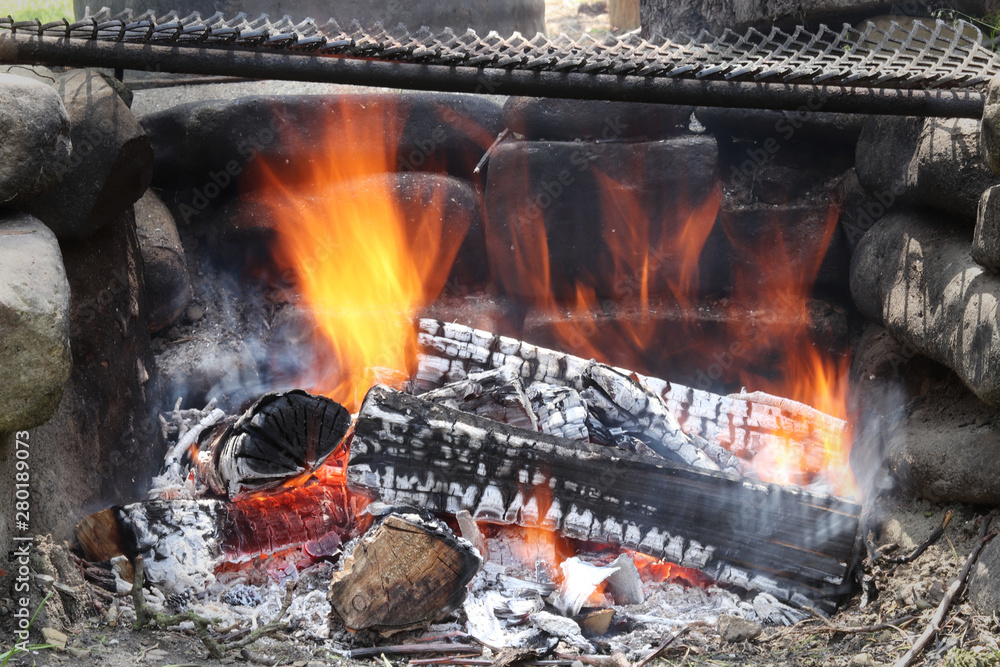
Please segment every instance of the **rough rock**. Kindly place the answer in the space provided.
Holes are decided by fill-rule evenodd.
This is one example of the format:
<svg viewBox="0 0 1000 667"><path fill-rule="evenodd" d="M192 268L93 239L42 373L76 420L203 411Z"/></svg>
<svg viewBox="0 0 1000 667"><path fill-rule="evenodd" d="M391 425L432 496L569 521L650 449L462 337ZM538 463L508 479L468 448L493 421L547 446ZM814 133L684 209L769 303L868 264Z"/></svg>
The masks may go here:
<svg viewBox="0 0 1000 667"><path fill-rule="evenodd" d="M71 148L69 117L62 101L51 87L31 78L9 74L0 74L0 205L16 205L33 199L52 187L65 171L69 162Z"/></svg>
<svg viewBox="0 0 1000 667"><path fill-rule="evenodd" d="M953 369L981 400L994 405L1000 404L1000 321L997 316L1000 293L1000 279L976 263L971 256L971 231L950 228L941 222L942 214L908 211L888 215L877 223L860 242L851 263L851 293L861 313L871 320L884 326L896 337L911 344L925 355Z"/></svg>
<svg viewBox="0 0 1000 667"><path fill-rule="evenodd" d="M560 241L547 246L551 269L551 285L557 297L575 298L577 281L591 285L598 298L623 298L638 291L640 279L632 270L615 270L615 261L608 247L615 244L649 251L654 268L649 294L660 294L668 290L668 281L677 277L681 263L672 245L691 215L707 230L714 219L720 197L717 144L711 136L686 136L662 141L633 143L505 141L492 152L485 194L486 230L492 273L508 294L532 300L540 297L536 280L546 281L541 269L542 234ZM517 272L513 258L519 256L534 259L528 272ZM701 272L709 283L715 276Z"/></svg>
<svg viewBox="0 0 1000 667"><path fill-rule="evenodd" d="M860 185L855 169L850 169L843 181L843 198L839 221L849 246L853 252L863 235L880 219L889 212L903 206L891 193L883 194L881 198L871 194Z"/></svg>
<svg viewBox="0 0 1000 667"><path fill-rule="evenodd" d="M1000 272L1000 186L994 186L984 192L980 202L971 252L974 260L994 273Z"/></svg>
<svg viewBox="0 0 1000 667"><path fill-rule="evenodd" d="M1000 178L989 169L979 147L981 122L970 119L955 119L896 117L880 116L872 119L865 125L858 142L856 157L857 176L861 184L878 199L898 199L903 202L931 207L958 214L971 220L976 214L981 195L988 188L1000 182Z"/></svg>
<svg viewBox="0 0 1000 667"><path fill-rule="evenodd" d="M31 526L51 533L56 540L71 539L76 521L93 509L136 501L147 491L151 478L162 462L163 453L158 422L150 408L148 388L152 364L140 254L131 208L81 242L62 243L62 253L70 288L70 335L73 369L54 418L30 431L32 486ZM14 446L10 438L0 448L0 479L9 477L13 463L10 448ZM5 538L0 524L0 544Z"/></svg>
<svg viewBox="0 0 1000 667"><path fill-rule="evenodd" d="M471 28L483 37L493 30L506 37L517 31L530 38L539 32L544 32L545 0L479 0L472 2L465 0L438 0L434 2L403 2L399 0L263 0L242 0L238 2L224 3L212 0L108 0L102 5L109 7L113 14L130 7L138 14L147 9L154 9L157 16L161 16L171 10L178 10L183 17L196 10L205 18L222 9L227 18L238 12L245 12L251 20L264 13L274 18L290 15L296 22L312 16L321 24L333 16L346 30L354 19L367 27L380 21L389 29L402 22L413 32L425 25L437 33L449 26L459 35ZM79 17L88 0L75 0L76 13Z"/></svg>
<svg viewBox="0 0 1000 667"><path fill-rule="evenodd" d="M851 379L855 437L850 456L851 467L863 497L873 498L896 486L904 495L944 502L960 502L989 505L1000 503L1000 491L995 482L1000 472L1000 423L995 409L979 400L952 371L920 355L914 347L898 342L882 327L869 323L857 345L851 371Z"/></svg>
<svg viewBox="0 0 1000 667"><path fill-rule="evenodd" d="M277 97L257 97L189 103L144 116L142 120L156 153L154 185L176 191L178 224L197 223L242 187L249 187L248 178L260 157L287 184L307 178L315 167L323 168L328 161L345 158L338 150L339 133L356 123L370 123L382 118L390 137L395 132L395 163L376 165L374 171L429 171L475 180L474 168L502 129L501 110L497 103L483 96L430 94L293 95ZM336 127L331 121L345 124Z"/></svg>
<svg viewBox="0 0 1000 667"><path fill-rule="evenodd" d="M503 106L503 118L506 128L530 140L566 141L576 139L609 141L654 140L672 137L684 132L693 109L689 106L633 103L593 100L510 97Z"/></svg>
<svg viewBox="0 0 1000 667"><path fill-rule="evenodd" d="M821 143L825 149L837 152L849 151L853 157L854 148L865 122L864 117L859 115L825 112L821 111L824 100L820 97L808 100L800 109L783 111L756 109L736 109L720 107L699 107L695 109L695 118L707 129L718 137L724 135L736 139L751 139L761 141L771 137L783 145L806 145L812 147L814 157L816 153L815 143Z"/></svg>
<svg viewBox="0 0 1000 667"><path fill-rule="evenodd" d="M479 195L468 182L453 177L421 172L405 172L393 174L377 174L345 184L353 201L364 201L364 197L383 197L390 192L403 215L405 228L414 235L434 205L438 207L444 243L459 245L457 253L446 283L446 292L459 295L481 290L488 281L481 211L482 203ZM313 188L301 186L293 201L268 201L262 192L254 191L239 199L231 201L213 216L206 236L207 246L221 267L237 275L261 274L261 267L269 266L272 260L275 229L299 218L297 205L328 211L331 221L336 221L345 208ZM335 260L339 250L319 242L316 249L318 261Z"/></svg>
<svg viewBox="0 0 1000 667"><path fill-rule="evenodd" d="M114 220L144 193L150 181L153 153L147 137L125 103L98 72L80 69L59 75L52 86L62 99L69 116L72 147L68 168L57 185L50 189L44 197L25 204L24 209L47 224L61 240L80 240Z"/></svg>
<svg viewBox="0 0 1000 667"><path fill-rule="evenodd" d="M760 636L763 630L760 624L740 617L726 614L723 614L718 617L717 627L719 634L724 641L732 643L746 641L755 639Z"/></svg>
<svg viewBox="0 0 1000 667"><path fill-rule="evenodd" d="M797 283L804 289L811 289L836 293L841 291L848 278L850 256L846 238L833 217L838 211L841 198L841 179L821 181L818 188L811 179L808 189L792 190L787 193L804 195L781 202L782 197L760 197L767 186L767 179L775 175L770 169L762 169L751 183L739 184L728 180L715 228L707 239L702 257L702 276L709 274L738 295L765 290L773 294L790 288L789 283Z"/></svg>
<svg viewBox="0 0 1000 667"><path fill-rule="evenodd" d="M703 29L719 35L726 28L740 31L752 25L767 29L773 24L798 24L815 21L831 20L835 14L888 11L893 3L888 0L735 0L725 3L711 2L707 0L640 0L640 17L643 36L656 35L670 36L679 31L694 34Z"/></svg>
<svg viewBox="0 0 1000 667"><path fill-rule="evenodd" d="M168 209L151 189L135 204L136 228L143 259L147 300L149 309L149 327L151 332L159 331L170 325L183 312L191 298L192 290L185 256L174 220Z"/></svg>
<svg viewBox="0 0 1000 667"><path fill-rule="evenodd" d="M987 91L981 126L981 143L984 159L994 173L1000 174L1000 74L990 81Z"/></svg>
<svg viewBox="0 0 1000 667"><path fill-rule="evenodd" d="M31 428L49 419L57 408L70 373L71 361L69 336L70 292L59 246L52 232L39 221L23 213L8 212L0 215L0 433Z"/></svg>
<svg viewBox="0 0 1000 667"><path fill-rule="evenodd" d="M994 539L984 547L972 570L968 584L968 597L978 612L988 616L1000 611L1000 541Z"/></svg>

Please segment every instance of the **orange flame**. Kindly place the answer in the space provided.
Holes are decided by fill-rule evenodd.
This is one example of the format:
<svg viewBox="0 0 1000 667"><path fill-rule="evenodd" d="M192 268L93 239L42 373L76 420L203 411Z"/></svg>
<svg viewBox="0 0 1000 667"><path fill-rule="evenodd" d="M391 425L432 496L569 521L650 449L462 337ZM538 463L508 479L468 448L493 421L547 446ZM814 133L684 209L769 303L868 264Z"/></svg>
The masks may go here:
<svg viewBox="0 0 1000 667"><path fill-rule="evenodd" d="M318 351L313 376L300 380L310 391L328 396L355 412L382 368L411 374L415 366L417 346L412 322L416 312L440 294L469 221L449 221L460 233L444 234L443 193L437 190L421 212L398 201L393 137L399 136L391 105L383 104L360 111L345 103L325 128L323 159L316 159L302 168L280 164L262 164L262 198L278 221L275 254L278 263L294 272L302 300L311 309L322 345ZM302 154L316 155L317 146L302 146Z"/></svg>

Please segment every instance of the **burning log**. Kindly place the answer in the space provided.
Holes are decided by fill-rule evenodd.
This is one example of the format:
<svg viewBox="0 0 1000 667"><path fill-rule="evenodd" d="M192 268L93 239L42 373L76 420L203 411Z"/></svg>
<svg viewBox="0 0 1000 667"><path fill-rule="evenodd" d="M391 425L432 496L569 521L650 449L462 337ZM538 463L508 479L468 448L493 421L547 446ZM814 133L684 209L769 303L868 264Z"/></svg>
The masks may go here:
<svg viewBox="0 0 1000 667"><path fill-rule="evenodd" d="M746 466L742 461L752 459L765 442L774 441L803 447L839 441L847 429L846 423L803 404L759 392L724 396L620 369L615 370L633 378L645 389L660 396L681 429L723 469L730 470ZM526 383L537 382L569 387L581 392L585 389L586 373L591 361L462 325L421 318L418 335L422 353L414 384L420 389L428 390L465 377L468 373L511 365Z"/></svg>
<svg viewBox="0 0 1000 667"><path fill-rule="evenodd" d="M232 499L274 488L297 476L317 469L336 448L350 427L350 415L344 407L325 397L312 395L300 390L263 395L234 422L224 427L216 427L199 450L197 464L197 481L218 494Z"/></svg>
<svg viewBox="0 0 1000 667"><path fill-rule="evenodd" d="M843 593L857 534L860 508L849 501L727 475L513 427L434 404L377 386L368 393L358 417L347 471L348 483L378 494L384 502L453 513L468 509L476 519L546 528L576 539L619 545L705 572L719 582L770 593L782 601L833 610L836 597Z"/></svg>
<svg viewBox="0 0 1000 667"><path fill-rule="evenodd" d="M424 398L446 406L531 430L537 430L538 425L535 415L520 379L513 368L506 366L498 369L471 374L464 379L425 393Z"/></svg>
<svg viewBox="0 0 1000 667"><path fill-rule="evenodd" d="M148 579L168 593L182 593L191 589L200 591L215 583L215 567L224 562L237 563L292 548L304 547L308 553L325 555L358 530L363 502L343 488L315 484L271 495L246 498L233 502L216 499L191 500L179 499L146 501L102 511L83 520L77 527L77 536L89 560L105 560L115 555L144 556Z"/></svg>
<svg viewBox="0 0 1000 667"><path fill-rule="evenodd" d="M466 586L478 571L483 560L471 544L454 536L442 521L413 514L390 514L368 531L345 558L341 571L334 575L328 595L333 611L350 631L374 629L386 635L425 626L461 606L467 594Z"/></svg>

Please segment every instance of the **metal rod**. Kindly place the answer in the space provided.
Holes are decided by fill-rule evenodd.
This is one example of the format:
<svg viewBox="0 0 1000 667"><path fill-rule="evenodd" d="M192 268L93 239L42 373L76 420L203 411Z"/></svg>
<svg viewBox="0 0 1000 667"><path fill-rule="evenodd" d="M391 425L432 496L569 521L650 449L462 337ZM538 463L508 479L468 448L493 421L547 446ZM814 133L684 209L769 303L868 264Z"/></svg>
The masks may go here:
<svg viewBox="0 0 1000 667"><path fill-rule="evenodd" d="M782 110L801 110L872 114L980 118L984 107L984 93L965 90L928 90L740 82L660 77L646 77L444 66L356 59L274 51L258 48L170 46L51 37L11 33L0 35L0 62L111 68L333 83L433 91L621 101Z"/></svg>

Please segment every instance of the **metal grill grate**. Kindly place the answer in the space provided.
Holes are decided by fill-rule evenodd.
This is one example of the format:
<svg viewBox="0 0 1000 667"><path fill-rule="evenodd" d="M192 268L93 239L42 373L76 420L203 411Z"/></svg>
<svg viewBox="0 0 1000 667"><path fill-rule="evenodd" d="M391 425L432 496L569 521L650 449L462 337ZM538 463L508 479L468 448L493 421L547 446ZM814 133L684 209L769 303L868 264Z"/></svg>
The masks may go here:
<svg viewBox="0 0 1000 667"><path fill-rule="evenodd" d="M250 21L244 13L228 20L220 13L203 19L197 12L181 18L176 11L156 18L151 11L136 17L129 9L113 17L107 9L73 23L63 21L47 23L0 18L0 30L22 35L183 47L239 47L456 67L723 81L905 89L979 88L1000 71L1000 57L982 45L982 34L972 24L937 21L932 25L916 22L910 30L893 23L887 30L870 23L862 31L845 24L838 31L823 25L813 32L799 26L790 33L776 28L765 34L753 28L741 35L727 30L717 37L704 32L694 37L679 35L671 39L645 40L634 34L600 39L585 35L575 39L566 36L526 38L517 33L505 39L494 32L480 38L473 30L459 35L449 30L435 35L425 28L411 33L402 25L390 30L378 24L367 30L356 22L345 29L332 20L321 26L311 19L296 24L287 17L272 23L266 15Z"/></svg>

